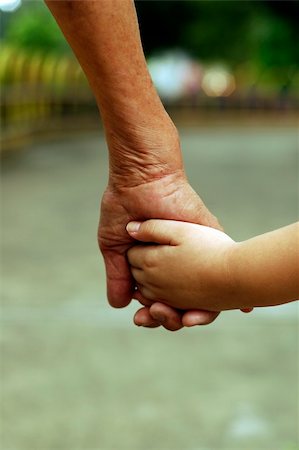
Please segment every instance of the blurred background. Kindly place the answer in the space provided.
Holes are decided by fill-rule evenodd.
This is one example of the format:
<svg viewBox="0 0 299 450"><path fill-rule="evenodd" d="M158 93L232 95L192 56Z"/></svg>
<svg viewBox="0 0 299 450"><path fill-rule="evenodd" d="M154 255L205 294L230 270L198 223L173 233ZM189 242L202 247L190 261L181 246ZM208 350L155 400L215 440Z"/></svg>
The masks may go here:
<svg viewBox="0 0 299 450"><path fill-rule="evenodd" d="M112 310L106 303L104 266L95 243L100 201L107 182L108 162L105 140L95 102L84 75L50 13L41 1L0 0L1 153L2 157L1 194L2 198L1 219L2 274L1 293L1 449L90 450L151 450L293 450L298 449L298 309L295 303L275 308L259 309L248 315L236 311L223 313L212 326L175 332L135 328L131 318L138 307L135 303L123 310ZM235 240L242 240L298 220L299 1L229 1L136 1L143 43L150 71L161 98L180 132L186 170L192 185Z"/></svg>

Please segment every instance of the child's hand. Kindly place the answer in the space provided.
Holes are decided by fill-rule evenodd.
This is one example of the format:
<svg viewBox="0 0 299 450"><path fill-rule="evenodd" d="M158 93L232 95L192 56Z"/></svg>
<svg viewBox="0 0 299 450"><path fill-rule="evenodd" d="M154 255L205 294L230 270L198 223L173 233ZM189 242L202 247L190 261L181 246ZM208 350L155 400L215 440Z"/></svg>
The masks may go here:
<svg viewBox="0 0 299 450"><path fill-rule="evenodd" d="M189 223L166 220L149 220L144 223L132 222L128 224L127 231L134 239L144 242L151 243L146 245L137 245L129 250L127 254L133 276L137 282L138 288L142 295L149 300L162 302L181 309L202 309L216 311L235 308L235 301L232 302L233 286L228 267L228 259L236 244L231 238L224 233L212 228Z"/></svg>

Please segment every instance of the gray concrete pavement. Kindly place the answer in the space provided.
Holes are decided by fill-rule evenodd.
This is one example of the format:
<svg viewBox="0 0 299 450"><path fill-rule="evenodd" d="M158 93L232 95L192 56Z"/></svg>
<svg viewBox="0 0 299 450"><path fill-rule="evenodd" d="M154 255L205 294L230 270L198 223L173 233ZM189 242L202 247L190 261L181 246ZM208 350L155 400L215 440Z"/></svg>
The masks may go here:
<svg viewBox="0 0 299 450"><path fill-rule="evenodd" d="M226 312L211 326L172 333L134 328L130 322L137 305L121 310L111 310L106 303L104 267L96 246L96 235L99 201L107 180L107 157L103 135L95 133L40 144L5 158L2 169L2 232L3 272L1 320L2 359L1 390L2 435L0 448L4 450L219 450L293 450L298 448L298 335L297 308L296 304L256 311L249 315L236 312ZM235 239L244 239L297 220L298 210L298 133L295 127L219 127L182 129L181 134L186 167L191 183Z"/></svg>

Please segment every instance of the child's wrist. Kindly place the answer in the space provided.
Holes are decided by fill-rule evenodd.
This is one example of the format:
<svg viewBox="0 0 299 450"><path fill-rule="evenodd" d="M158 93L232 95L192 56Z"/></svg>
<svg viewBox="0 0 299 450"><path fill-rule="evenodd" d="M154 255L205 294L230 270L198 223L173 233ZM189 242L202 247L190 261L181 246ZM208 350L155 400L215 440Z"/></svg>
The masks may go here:
<svg viewBox="0 0 299 450"><path fill-rule="evenodd" d="M246 274L244 277L244 264L242 264L242 256L244 252L244 242L235 242L231 248L227 260L227 268L229 279L230 292L231 296L230 299L231 309L242 309L251 308L255 307L248 291L248 287L246 284ZM250 271L250 268L247 264L246 270Z"/></svg>
<svg viewBox="0 0 299 450"><path fill-rule="evenodd" d="M227 243L220 249L218 249L211 259L212 267L208 269L210 276L209 281L211 290L208 290L207 297L207 304L205 305L199 304L200 307L206 306L207 309L219 311L235 309L239 309L238 292L238 283L236 278L235 263L237 256L237 243L233 241ZM199 281L199 293L201 288Z"/></svg>
<svg viewBox="0 0 299 450"><path fill-rule="evenodd" d="M237 301L236 302L237 283L235 269L236 252L237 242L231 242L222 255L220 259L222 267L221 275L218 286L220 287L219 298L222 304L220 309L223 310L238 308L236 305Z"/></svg>

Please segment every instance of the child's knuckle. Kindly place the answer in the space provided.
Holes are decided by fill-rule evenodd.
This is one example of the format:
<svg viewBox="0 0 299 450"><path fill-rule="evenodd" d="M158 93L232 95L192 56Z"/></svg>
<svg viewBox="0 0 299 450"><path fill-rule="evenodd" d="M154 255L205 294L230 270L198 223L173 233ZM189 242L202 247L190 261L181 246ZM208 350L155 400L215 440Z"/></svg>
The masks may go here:
<svg viewBox="0 0 299 450"><path fill-rule="evenodd" d="M154 267L155 264L153 256L151 252L149 251L144 253L144 266L146 269L150 269Z"/></svg>

